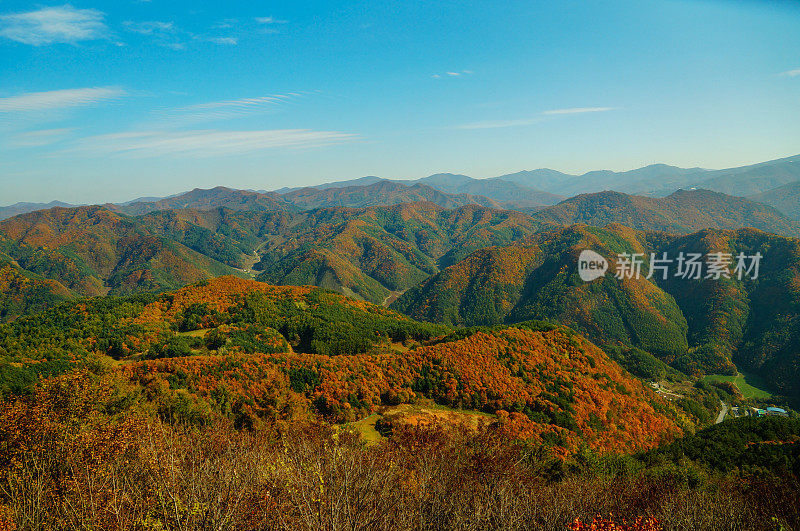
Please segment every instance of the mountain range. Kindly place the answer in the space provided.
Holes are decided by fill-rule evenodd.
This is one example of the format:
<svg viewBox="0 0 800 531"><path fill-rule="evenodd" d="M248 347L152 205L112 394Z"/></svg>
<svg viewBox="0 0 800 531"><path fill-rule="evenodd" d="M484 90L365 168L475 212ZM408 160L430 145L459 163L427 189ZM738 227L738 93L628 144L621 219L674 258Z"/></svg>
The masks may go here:
<svg viewBox="0 0 800 531"><path fill-rule="evenodd" d="M778 234L792 236L800 236L800 225L773 207L747 199L708 190L688 190L679 190L664 198L632 195L609 191L581 195L565 200L557 205L540 210L533 214L535 219L562 225L581 223L597 226L604 226L611 223L617 223L644 230L657 230L684 234L708 228L733 229L751 227Z"/></svg>
<svg viewBox="0 0 800 531"><path fill-rule="evenodd" d="M113 205L66 208L59 207L16 216L0 223L0 251L7 262L25 272L58 282L76 295L86 296L172 289L189 282L222 274L257 275L260 280L278 284L307 284L323 286L379 304L481 248L508 244L538 232L580 222L599 227L618 222L642 230L687 234L705 227L724 229L754 227L784 235L800 235L799 225L770 207L741 198L701 190L677 192L666 198L653 198L610 192L583 195L530 214L469 204L449 209L428 201L356 208L342 206L302 210L271 195L220 188L195 191L156 202L139 202L126 206ZM366 187L408 192L424 187L380 182L362 188L331 188L321 192L331 199L331 189L344 193L338 197L363 200ZM433 191L440 200L446 194Z"/></svg>
<svg viewBox="0 0 800 531"><path fill-rule="evenodd" d="M624 353L638 348L686 372L731 373L739 367L760 373L783 394L800 397L800 354L795 347L800 341L800 241L749 229L733 231L708 229L684 236L638 231L617 224L602 228L576 225L534 235L511 245L481 249L404 293L391 307L418 319L462 325L483 325L543 319L568 325L613 352ZM706 269L698 279L677 277L677 259L682 254L697 253L705 257L714 253L761 255L759 277L708 278ZM649 279L649 258L644 260L641 276L617 278L614 274L620 252L671 258L673 270L664 278L660 269ZM579 253L588 248L598 253L612 263L611 272L593 282L580 280L577 269Z"/></svg>
<svg viewBox="0 0 800 531"><path fill-rule="evenodd" d="M750 165L719 170L710 170L699 168L682 168L665 164L655 164L628 171L617 172L606 170L597 170L578 175L565 173L550 169L527 170L485 179L474 179L464 175L443 173L415 180L401 180L391 181L406 184L424 184L448 193L466 193L485 196L506 203L505 208L528 210L534 209L541 205L552 205L567 197L610 190L619 192L657 197L667 196L680 189L704 189L737 196L755 196L791 183L800 182L800 155ZM358 179L322 184L314 188L325 189L370 185L382 181L379 177L370 176ZM293 189L285 188L277 191L283 193Z"/></svg>
<svg viewBox="0 0 800 531"><path fill-rule="evenodd" d="M800 181L800 155L750 165L718 170L708 170L700 168L681 168L664 164L655 164L634 170L619 172L605 170L588 172L581 175L571 175L547 169L525 171L501 176L496 179L514 182L529 187L568 197L580 194L608 190L653 196L666 196L679 189L692 189L701 188L733 195L748 196L764 192L795 181Z"/></svg>
<svg viewBox="0 0 800 531"><path fill-rule="evenodd" d="M313 285L337 291L353 298L391 307L414 318L462 326L510 324L542 319L568 326L587 336L632 371L642 364L662 373L676 368L687 373L731 373L742 367L771 380L778 392L800 398L798 358L793 346L800 341L800 224L765 203L704 189L680 190L663 197L604 191L581 194L548 206L510 208L518 182L552 186L569 178L539 169L502 180L484 180L494 188L476 188L473 178L441 173L422 183L362 180L357 186L338 182L323 187L264 192L225 188L201 189L161 199L147 198L123 204L51 208L17 215L0 222L0 284L4 293L0 319L9 321L74 298L165 291L223 275L254 278L275 285ZM617 279L610 276L585 284L576 275L576 255L589 248L611 260L620 252L676 256L691 253L761 254L763 261L762 275L756 279ZM731 183L766 167L773 172L768 185L793 177L794 159L730 172ZM787 206L796 186L791 184L753 197ZM639 182L667 169L650 167L623 177L628 182ZM716 183L723 182L721 173L702 170L669 171L676 179L697 171ZM538 200L555 201L557 196L539 196ZM497 198L472 193L493 192Z"/></svg>
<svg viewBox="0 0 800 531"><path fill-rule="evenodd" d="M430 201L447 208L454 208L468 204L532 212L577 195L607 191L655 197L669 196L679 189L704 189L764 202L797 220L796 204L784 194L797 189L800 178L800 155L747 166L718 170L706 170L699 168L680 168L662 163L624 172L593 171L580 175L571 175L549 169L530 170L484 179L475 179L465 175L442 173L415 180L388 180L372 176L302 188L283 188L274 192L233 190L220 187L209 190L198 189L164 198L145 197L124 203L104 205L109 209L130 215L137 215L156 210L183 208L203 209L223 206L233 209L260 210L300 210L338 206L356 207L381 206L417 201ZM56 206L72 206L55 201L51 203L20 203L0 208L0 220L24 213ZM778 190L788 184L790 189Z"/></svg>
<svg viewBox="0 0 800 531"><path fill-rule="evenodd" d="M118 360L108 368L170 419L200 424L221 413L243 428L266 422L303 420L314 414L336 422L351 422L372 413L378 405L395 406L427 399L452 408L471 409L513 418L525 428L528 437L573 450L581 443L600 450L633 450L652 447L681 433L676 413L648 387L624 371L597 346L568 329L537 322L485 330L454 330L444 326L416 322L393 311L312 287L279 287L233 277L221 277L158 296L131 296L74 302L0 326L0 397L35 372L56 373L77 367L94 352Z"/></svg>
<svg viewBox="0 0 800 531"><path fill-rule="evenodd" d="M772 206L795 220L800 220L800 180L748 197L754 201L764 203Z"/></svg>
<svg viewBox="0 0 800 531"><path fill-rule="evenodd" d="M173 239L162 237L144 227L141 222L115 214L100 206L70 208L57 208L25 214L0 222L0 258L30 273L56 281L76 294L86 296L117 294L140 291L162 291L204 278L237 273L234 269Z"/></svg>

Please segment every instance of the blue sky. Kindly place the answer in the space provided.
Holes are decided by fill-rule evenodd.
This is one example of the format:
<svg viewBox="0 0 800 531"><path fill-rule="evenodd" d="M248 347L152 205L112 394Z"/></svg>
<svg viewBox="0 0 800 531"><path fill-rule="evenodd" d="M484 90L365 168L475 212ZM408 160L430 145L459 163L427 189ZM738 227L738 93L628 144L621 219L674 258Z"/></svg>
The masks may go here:
<svg viewBox="0 0 800 531"><path fill-rule="evenodd" d="M731 167L800 153L800 4L794 1L718 0L497 1L189 2L178 0L76 0L68 4L0 1L0 204L58 199L73 202L123 201L144 195L165 195L196 187L223 185L240 188L269 189L376 175L391 178L415 178L438 172L457 172L483 178L542 166L575 173L599 169L625 170L657 162L686 166Z"/></svg>

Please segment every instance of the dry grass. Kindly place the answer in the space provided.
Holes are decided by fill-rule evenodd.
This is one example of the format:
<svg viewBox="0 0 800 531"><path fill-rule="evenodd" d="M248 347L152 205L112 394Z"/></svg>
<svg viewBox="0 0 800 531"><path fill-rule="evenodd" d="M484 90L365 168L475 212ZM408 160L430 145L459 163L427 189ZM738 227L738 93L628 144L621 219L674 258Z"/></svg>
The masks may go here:
<svg viewBox="0 0 800 531"><path fill-rule="evenodd" d="M543 529L564 530L576 518L589 521L596 515L654 516L665 529L687 530L752 529L777 529L773 516L787 529L797 528L797 482L777 484L721 480L693 488L668 477L571 473L559 480L551 462L519 447L507 444L489 435L451 428L402 426L388 441L366 447L358 436L317 424L297 425L271 432L237 432L226 424L199 429L178 428L158 423L141 426L127 444L98 460L80 450L68 434L26 454L2 475L2 503L19 530L70 529L291 530L436 530Z"/></svg>

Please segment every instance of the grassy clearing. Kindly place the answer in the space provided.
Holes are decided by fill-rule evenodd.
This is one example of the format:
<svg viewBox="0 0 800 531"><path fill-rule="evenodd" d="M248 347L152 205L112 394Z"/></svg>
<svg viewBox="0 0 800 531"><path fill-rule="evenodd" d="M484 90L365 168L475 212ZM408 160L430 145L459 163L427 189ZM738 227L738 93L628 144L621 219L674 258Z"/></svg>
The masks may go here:
<svg viewBox="0 0 800 531"><path fill-rule="evenodd" d="M379 442L383 438L375 427L378 420L383 416L377 413L373 413L367 417L356 422L351 423L346 426L357 431L368 444L374 444Z"/></svg>
<svg viewBox="0 0 800 531"><path fill-rule="evenodd" d="M402 404L397 406L383 407L376 412L361 420L343 425L341 429L352 429L359 433L368 444L374 444L383 439L375 427L377 422L382 419L398 424L428 424L436 422L446 425L462 425L472 430L476 430L479 425L492 419L495 415L473 410L459 410L436 404L427 400L417 404Z"/></svg>
<svg viewBox="0 0 800 531"><path fill-rule="evenodd" d="M201 329L192 331L184 332L179 332L176 334L180 336L193 337L204 337L207 332L212 329L208 328L206 329Z"/></svg>
<svg viewBox="0 0 800 531"><path fill-rule="evenodd" d="M733 382L745 398L767 399L772 397L771 393L764 389L768 386L764 380L756 375L740 372L736 376L722 375L707 375L702 379L710 383L719 382Z"/></svg>

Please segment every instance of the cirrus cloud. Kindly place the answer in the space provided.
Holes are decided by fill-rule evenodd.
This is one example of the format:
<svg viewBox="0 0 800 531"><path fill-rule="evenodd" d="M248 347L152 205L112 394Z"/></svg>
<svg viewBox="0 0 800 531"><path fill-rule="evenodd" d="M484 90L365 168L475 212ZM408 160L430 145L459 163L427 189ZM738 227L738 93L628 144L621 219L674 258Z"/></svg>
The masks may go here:
<svg viewBox="0 0 800 531"><path fill-rule="evenodd" d="M81 41L105 38L108 34L108 29L104 22L105 13L94 9L77 9L68 4L61 6L44 8L32 11L8 14L0 16L0 36L22 43L37 46L58 43L75 43Z"/></svg>
<svg viewBox="0 0 800 531"><path fill-rule="evenodd" d="M572 108L558 109L545 111L541 114L548 115L557 115L574 114L578 114L598 112L604 112L614 110L614 108L610 107L582 107L578 108Z"/></svg>
<svg viewBox="0 0 800 531"><path fill-rule="evenodd" d="M474 122L460 125L454 127L455 129L466 130L493 129L498 128L517 127L531 125L543 121L539 118L530 118L526 119L502 120Z"/></svg>
<svg viewBox="0 0 800 531"><path fill-rule="evenodd" d="M603 112L615 110L613 107L582 107L580 108L570 108L549 110L541 112L538 116L523 118L518 118L502 120L494 120L473 122L452 127L450 129L469 130L492 129L527 126L543 122L546 116L553 116Z"/></svg>
<svg viewBox="0 0 800 531"><path fill-rule="evenodd" d="M255 17L254 19L257 23L269 25L270 24L285 24L289 21L285 20L277 19L271 16L266 16L264 17Z"/></svg>
<svg viewBox="0 0 800 531"><path fill-rule="evenodd" d="M302 97L302 93L285 93L254 97L209 102L191 105L156 113L172 125L231 119L258 113L266 113L274 110L281 105Z"/></svg>
<svg viewBox="0 0 800 531"><path fill-rule="evenodd" d="M356 140L356 135L334 131L318 131L303 129L284 129L280 130L242 130L236 131L216 130L162 131L135 131L94 136L83 139L69 152L110 155L115 154L143 158L170 155L178 156L207 157L236 155L276 148L313 148L349 142Z"/></svg>
<svg viewBox="0 0 800 531"><path fill-rule="evenodd" d="M52 110L78 106L84 106L119 97L127 93L119 87L95 87L93 88L85 88L26 93L0 99L0 112L18 112Z"/></svg>
<svg viewBox="0 0 800 531"><path fill-rule="evenodd" d="M17 135L12 141L13 147L36 147L48 145L56 142L73 130L69 128L61 128L59 129L49 129L25 132Z"/></svg>
<svg viewBox="0 0 800 531"><path fill-rule="evenodd" d="M460 71L448 71L441 73L432 74L432 78L436 79L440 79L444 77L459 77L465 75L471 75L475 72L471 70L462 70Z"/></svg>

